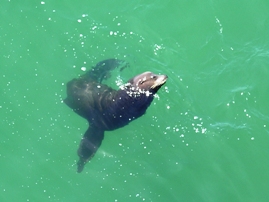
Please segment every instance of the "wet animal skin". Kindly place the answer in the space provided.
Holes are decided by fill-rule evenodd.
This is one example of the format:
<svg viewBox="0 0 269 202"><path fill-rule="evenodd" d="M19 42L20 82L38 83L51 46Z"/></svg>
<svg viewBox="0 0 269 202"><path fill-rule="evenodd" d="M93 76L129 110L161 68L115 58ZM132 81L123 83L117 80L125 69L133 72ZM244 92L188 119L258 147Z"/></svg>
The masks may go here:
<svg viewBox="0 0 269 202"><path fill-rule="evenodd" d="M64 101L74 112L86 119L89 123L89 127L81 140L78 151L79 159L77 163L77 172L81 173L85 165L94 155L100 146L104 136L104 132L114 130L128 124L132 121L142 116L150 105L156 93L166 81L168 77L165 75L157 75L151 72L145 72L132 78L124 85L120 89L116 90L102 83L102 81L108 78L109 72L116 68L124 69L129 64L121 60L113 59L109 59L100 62L85 74L78 78L72 80L67 83L67 97Z"/></svg>

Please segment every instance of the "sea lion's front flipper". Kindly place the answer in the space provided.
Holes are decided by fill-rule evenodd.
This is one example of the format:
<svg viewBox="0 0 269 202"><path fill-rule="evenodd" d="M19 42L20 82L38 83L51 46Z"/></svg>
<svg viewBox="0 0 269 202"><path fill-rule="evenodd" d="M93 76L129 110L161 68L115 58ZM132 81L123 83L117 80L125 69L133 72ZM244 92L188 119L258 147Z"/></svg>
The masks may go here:
<svg viewBox="0 0 269 202"><path fill-rule="evenodd" d="M120 68L120 72L121 71L127 67L129 67L129 63L128 63L125 61L117 59L106 59L108 60L104 60L96 64L87 74L87 76L91 79L99 82L100 83L104 80L108 79L110 76L110 71L114 70L112 69Z"/></svg>
<svg viewBox="0 0 269 202"><path fill-rule="evenodd" d="M84 135L80 143L80 145L78 151L79 160L77 163L77 172L79 173L83 170L84 166L94 155L98 149L104 137L104 131L99 129L95 127L92 127L90 126Z"/></svg>

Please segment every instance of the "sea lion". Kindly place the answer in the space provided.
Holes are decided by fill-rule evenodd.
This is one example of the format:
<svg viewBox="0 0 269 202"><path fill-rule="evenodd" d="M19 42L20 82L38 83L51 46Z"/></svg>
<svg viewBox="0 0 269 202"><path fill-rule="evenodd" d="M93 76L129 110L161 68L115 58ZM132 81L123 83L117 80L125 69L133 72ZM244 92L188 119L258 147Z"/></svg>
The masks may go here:
<svg viewBox="0 0 269 202"><path fill-rule="evenodd" d="M100 62L88 72L80 77L72 80L67 83L67 98L63 101L75 112L89 121L89 127L81 140L78 151L79 160L77 163L77 172L80 173L83 169L85 164L93 157L97 150L99 148L104 137L104 131L111 131L126 125L144 114L151 103L155 94L166 81L168 77L165 75L157 75L150 72L145 72L130 79L125 85L121 86L119 90L115 90L104 84L102 84L102 80L107 78L110 71L118 67L124 68L128 66L127 62L115 59L110 59Z"/></svg>

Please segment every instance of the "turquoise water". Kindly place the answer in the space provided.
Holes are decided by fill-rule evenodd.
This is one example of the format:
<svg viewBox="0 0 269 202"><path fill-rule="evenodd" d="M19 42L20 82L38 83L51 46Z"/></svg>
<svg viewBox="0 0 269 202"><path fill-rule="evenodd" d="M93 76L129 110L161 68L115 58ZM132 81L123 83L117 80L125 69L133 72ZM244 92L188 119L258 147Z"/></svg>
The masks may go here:
<svg viewBox="0 0 269 202"><path fill-rule="evenodd" d="M269 196L268 190L269 174L268 170L269 112L269 2L265 0L225 1L186 1L182 0L160 1L106 1L40 1L28 0L20 2L11 0L3 0L0 9L1 16L0 37L1 77L0 81L1 89L0 113L1 119L1 146L0 201L7 201L188 201L267 201ZM65 83L84 73L84 68L90 69L93 65L102 60L114 57L128 61L132 65L120 75L114 75L125 81L142 71L151 71L169 76L167 83L160 91L145 115L125 127L105 134L105 138L95 157L87 164L83 173L77 174L75 164L78 158L76 152L80 139L87 128L87 123L68 108L62 101L65 97ZM117 87L114 81L111 86Z"/></svg>

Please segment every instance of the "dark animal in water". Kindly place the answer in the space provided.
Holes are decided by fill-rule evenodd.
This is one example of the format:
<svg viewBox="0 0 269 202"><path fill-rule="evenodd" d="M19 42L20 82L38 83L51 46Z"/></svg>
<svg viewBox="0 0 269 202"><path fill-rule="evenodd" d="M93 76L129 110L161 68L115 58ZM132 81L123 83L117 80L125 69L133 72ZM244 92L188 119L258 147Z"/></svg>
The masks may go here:
<svg viewBox="0 0 269 202"><path fill-rule="evenodd" d="M128 64L123 61L115 59L109 59L100 62L88 72L80 77L72 80L67 83L67 98L63 101L75 112L89 121L89 127L82 139L78 151L79 160L77 163L77 172L81 172L83 169L85 164L93 157L97 150L99 148L104 137L104 131L110 131L124 126L136 119L144 114L154 98L154 95L167 80L167 75L157 75L150 72L145 72L132 78L118 90L115 90L104 84L102 84L102 80L106 78L108 73L117 67L125 68Z"/></svg>

